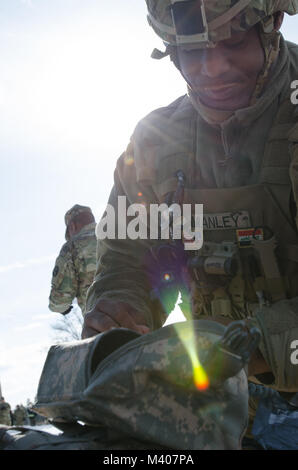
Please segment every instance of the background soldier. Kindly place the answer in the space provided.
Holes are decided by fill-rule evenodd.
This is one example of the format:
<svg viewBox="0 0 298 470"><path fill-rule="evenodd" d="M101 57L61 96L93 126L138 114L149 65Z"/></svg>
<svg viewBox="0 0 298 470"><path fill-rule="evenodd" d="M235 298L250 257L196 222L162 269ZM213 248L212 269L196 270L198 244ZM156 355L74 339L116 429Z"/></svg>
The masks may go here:
<svg viewBox="0 0 298 470"><path fill-rule="evenodd" d="M13 425L17 426L21 426L25 424L27 424L27 419L28 419L26 410L24 406L22 405L17 405L13 413Z"/></svg>
<svg viewBox="0 0 298 470"><path fill-rule="evenodd" d="M11 425L11 408L9 404L5 401L4 397L1 397L0 402L0 424L3 424L9 426Z"/></svg>
<svg viewBox="0 0 298 470"><path fill-rule="evenodd" d="M294 16L298 11L298 1L245 0L221 2L190 0L146 0L149 23L166 45L165 52L154 50L155 59L169 55L187 83L188 93L168 106L154 111L138 124L126 151L119 159L115 173L115 183L110 200L117 207L117 195L126 195L129 203L138 203L142 193L142 204L162 203L177 189L177 171L185 174L184 186L185 202L204 204L204 246L191 262L194 275L191 286L192 316L202 317L228 324L231 320L251 317L262 332L261 344L249 363L249 377L287 393L298 392L297 366L291 359L293 345L298 337L298 243L297 226L298 180L298 152L297 107L291 103L292 86L298 75L298 50L296 45L286 42L279 32L285 11ZM119 325L144 333L162 325L164 318L152 307L145 265L146 256L153 243L142 240L105 240L98 244L98 267L94 282L89 292L83 338ZM235 269L225 269L233 257L236 262ZM216 268L211 264L215 257L218 262Z"/></svg>
<svg viewBox="0 0 298 470"><path fill-rule="evenodd" d="M96 253L95 220L90 208L76 204L70 210L66 212L65 217L66 230L65 237L67 241L63 246L56 261L52 276L52 286L49 299L49 307L52 311L61 313L64 315L70 312L72 308L72 301L76 297L83 314L85 313L85 302L87 290L92 283L96 266Z"/></svg>

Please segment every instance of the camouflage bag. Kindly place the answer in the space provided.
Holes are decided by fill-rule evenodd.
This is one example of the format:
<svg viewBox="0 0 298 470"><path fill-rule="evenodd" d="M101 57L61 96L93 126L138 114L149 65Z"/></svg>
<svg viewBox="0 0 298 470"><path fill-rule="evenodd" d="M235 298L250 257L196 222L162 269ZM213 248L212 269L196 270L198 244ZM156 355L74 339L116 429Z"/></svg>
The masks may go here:
<svg viewBox="0 0 298 470"><path fill-rule="evenodd" d="M150 449L159 450L163 447L142 442L112 430L104 426L91 427L77 424L66 425L56 424L56 427L63 429L63 433L55 434L41 430L27 427L9 426L0 425L0 450L107 450L152 450Z"/></svg>
<svg viewBox="0 0 298 470"><path fill-rule="evenodd" d="M52 420L55 425L65 427L63 435L51 437L62 445L70 430L82 439L83 433L88 434L90 448L94 449L95 441L98 449L170 449L174 450L217 449L240 449L242 437L246 430L248 417L248 391L246 375L240 366L234 376L218 380L211 378L208 387L198 387L198 363L195 359L197 350L201 364L205 364L213 347L224 334L226 328L214 322L200 320L170 325L143 336L126 329L115 329L85 340L51 346L40 380L37 398L34 410ZM194 340L193 350L185 346ZM213 377L217 373L213 366Z"/></svg>

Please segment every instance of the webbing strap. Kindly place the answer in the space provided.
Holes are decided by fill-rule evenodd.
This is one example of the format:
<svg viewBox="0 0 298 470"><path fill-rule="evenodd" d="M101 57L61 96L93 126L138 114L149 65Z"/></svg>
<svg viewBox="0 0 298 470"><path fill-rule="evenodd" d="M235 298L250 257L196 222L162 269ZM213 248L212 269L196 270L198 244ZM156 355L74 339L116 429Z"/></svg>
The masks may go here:
<svg viewBox="0 0 298 470"><path fill-rule="evenodd" d="M218 17L211 21L208 25L209 30L214 30L233 19L233 18L245 8L248 6L251 0L239 0L235 5L222 15Z"/></svg>
<svg viewBox="0 0 298 470"><path fill-rule="evenodd" d="M239 13L248 6L251 0L240 0L226 12L220 16L211 21L208 25L208 30L215 30L220 26L228 22L232 19ZM161 23L148 11L148 18L151 23L158 29L168 34L176 36L176 31L175 27L171 26Z"/></svg>
<svg viewBox="0 0 298 470"><path fill-rule="evenodd" d="M171 35L176 35L176 30L173 26L169 26L159 22L158 19L157 21L149 11L147 16L150 24L151 22L155 27L161 31Z"/></svg>

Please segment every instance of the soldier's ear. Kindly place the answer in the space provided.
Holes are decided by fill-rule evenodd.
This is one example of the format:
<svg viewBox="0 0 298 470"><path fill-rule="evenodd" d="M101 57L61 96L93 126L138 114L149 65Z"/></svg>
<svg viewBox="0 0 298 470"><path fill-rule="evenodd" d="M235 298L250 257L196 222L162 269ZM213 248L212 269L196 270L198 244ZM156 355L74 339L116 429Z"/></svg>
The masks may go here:
<svg viewBox="0 0 298 470"><path fill-rule="evenodd" d="M279 31L282 25L284 18L284 12L279 11L274 14L274 29L277 31Z"/></svg>

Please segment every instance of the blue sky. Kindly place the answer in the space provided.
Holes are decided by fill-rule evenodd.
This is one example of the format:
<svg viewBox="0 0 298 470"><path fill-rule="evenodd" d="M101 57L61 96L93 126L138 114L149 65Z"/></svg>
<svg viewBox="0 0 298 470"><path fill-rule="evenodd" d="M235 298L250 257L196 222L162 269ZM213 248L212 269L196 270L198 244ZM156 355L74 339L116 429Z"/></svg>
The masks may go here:
<svg viewBox="0 0 298 470"><path fill-rule="evenodd" d="M185 92L185 85L168 59L156 62L150 58L152 48L163 46L147 25L145 0L116 0L109 2L98 0L2 0L0 5L0 113L1 193L0 204L2 220L0 235L1 239L0 278L1 307L0 320L0 379L3 395L13 405L34 397L48 347L53 341L52 323L60 316L49 311L47 307L51 275L55 259L64 240L64 213L75 203L90 205L98 221L109 195L116 160L125 148L138 120L155 108L167 104ZM287 19L284 29L287 38L298 42L297 18Z"/></svg>

